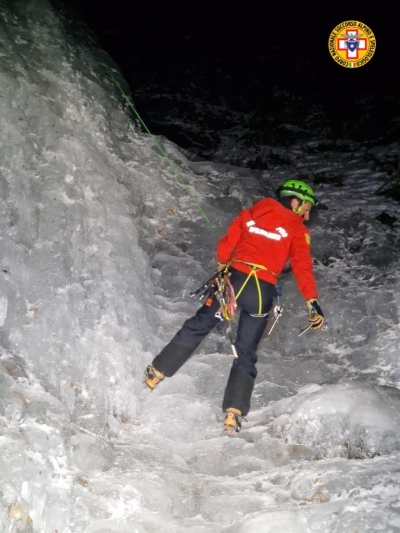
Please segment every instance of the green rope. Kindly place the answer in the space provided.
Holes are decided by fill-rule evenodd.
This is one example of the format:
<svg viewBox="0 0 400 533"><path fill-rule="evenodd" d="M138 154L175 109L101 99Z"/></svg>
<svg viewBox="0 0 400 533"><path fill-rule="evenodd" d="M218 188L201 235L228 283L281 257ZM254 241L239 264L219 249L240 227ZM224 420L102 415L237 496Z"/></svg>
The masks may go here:
<svg viewBox="0 0 400 533"><path fill-rule="evenodd" d="M165 151L152 133L151 133L139 114L132 102L132 100L128 97L109 67L104 62L103 65L107 71L111 79L120 92L127 104L139 121L145 131L152 139L161 156L165 158L171 166L171 167L179 182L189 195L195 204L202 216L214 231L216 228L211 222L198 201L190 191L189 187L184 181L181 173L179 169Z"/></svg>

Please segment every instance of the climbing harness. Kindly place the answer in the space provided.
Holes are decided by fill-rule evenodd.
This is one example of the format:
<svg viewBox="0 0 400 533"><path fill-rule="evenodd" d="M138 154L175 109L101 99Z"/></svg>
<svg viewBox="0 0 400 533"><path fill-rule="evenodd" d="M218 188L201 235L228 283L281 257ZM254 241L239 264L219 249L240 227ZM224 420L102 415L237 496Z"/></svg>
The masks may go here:
<svg viewBox="0 0 400 533"><path fill-rule="evenodd" d="M276 279L278 277L275 273L263 265L256 264L238 260L234 260L231 262L235 262L245 264L251 268L251 270L249 274L238 293L236 298L238 298L249 280L253 275L257 288L259 299L259 310L258 314L252 316L266 316L261 313L262 309L262 305L261 290L257 274L258 271L263 270L267 271L273 275ZM274 308L274 320L271 325L267 333L267 336L270 336L279 319L280 319L283 313L283 307L280 303L281 291L281 287L277 283L276 288L277 303Z"/></svg>
<svg viewBox="0 0 400 533"><path fill-rule="evenodd" d="M263 265L248 262L234 259L228 264L236 263L234 262L239 263L247 265L251 270L239 291L236 296L236 299L238 299L251 277L254 277L257 289L259 300L259 309L257 314L261 316L262 314L262 305L261 290L259 280L257 275L257 271L264 270L271 274L277 279L277 275L269 269Z"/></svg>
<svg viewBox="0 0 400 533"><path fill-rule="evenodd" d="M260 284L257 275L258 270L265 270L271 273L275 277L277 277L274 273L262 265L247 262L234 259L227 264L223 270L218 271L212 276L196 290L190 293L191 297L198 296L201 301L207 297L205 305L211 305L214 296L218 301L220 306L214 316L220 320L229 322L228 326L226 330L226 335L231 345L233 357L237 359L238 357L232 333L232 321L234 320L237 309L237 300L241 294L251 277L254 277L257 289L259 300L259 304L258 313L251 316L262 317L268 315L262 313L262 301ZM245 264L251 269L249 274L236 295L229 279L229 266L235 262ZM277 298L277 303L274 308L274 319L267 333L269 337L283 313L283 307L280 303L281 291L281 287L276 284Z"/></svg>

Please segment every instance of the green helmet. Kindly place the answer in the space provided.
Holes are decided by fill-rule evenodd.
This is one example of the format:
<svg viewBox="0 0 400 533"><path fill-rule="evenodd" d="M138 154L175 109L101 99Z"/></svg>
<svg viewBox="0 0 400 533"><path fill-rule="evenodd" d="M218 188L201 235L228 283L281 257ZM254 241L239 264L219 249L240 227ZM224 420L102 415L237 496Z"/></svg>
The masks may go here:
<svg viewBox="0 0 400 533"><path fill-rule="evenodd" d="M285 181L283 185L279 188L278 192L279 196L294 196L304 201L308 201L314 206L318 203L314 195L312 188L305 183L301 181L293 179L289 180Z"/></svg>

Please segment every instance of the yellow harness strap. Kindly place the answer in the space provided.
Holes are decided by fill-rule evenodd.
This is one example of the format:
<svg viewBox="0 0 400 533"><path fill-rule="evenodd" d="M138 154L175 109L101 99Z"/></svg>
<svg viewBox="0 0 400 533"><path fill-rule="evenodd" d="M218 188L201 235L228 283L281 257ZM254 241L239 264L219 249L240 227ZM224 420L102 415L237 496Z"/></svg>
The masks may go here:
<svg viewBox="0 0 400 533"><path fill-rule="evenodd" d="M234 259L229 262L229 264L235 263L241 263L246 265L252 268L250 272L236 296L237 300L244 289L250 278L254 276L255 281L259 298L259 310L258 314L262 314L262 306L261 291L257 273L260 270L264 270L270 272L275 278L279 277L269 269L263 265L251 263L244 261Z"/></svg>

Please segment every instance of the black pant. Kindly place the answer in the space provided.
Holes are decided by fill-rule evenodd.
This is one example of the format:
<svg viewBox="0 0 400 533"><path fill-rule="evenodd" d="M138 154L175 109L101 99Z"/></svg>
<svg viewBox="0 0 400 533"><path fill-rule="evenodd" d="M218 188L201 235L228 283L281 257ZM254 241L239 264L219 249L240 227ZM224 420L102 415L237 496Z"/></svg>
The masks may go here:
<svg viewBox="0 0 400 533"><path fill-rule="evenodd" d="M256 366L257 358L256 351L268 322L268 313L271 309L276 290L273 284L259 280L260 293L258 292L256 281L253 275L248 281L237 300L240 313L235 344L238 358L234 360L226 388L222 407L224 412L227 408L235 408L240 410L244 416L248 413L250 406L250 400L257 374ZM214 297L210 306L204 304L193 317L187 320L173 338L153 360L153 365L167 377L171 377L189 358L201 342L216 325L220 320L214 316L220 306L218 300ZM249 275L232 268L231 267L230 281L237 295Z"/></svg>

